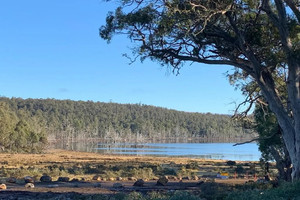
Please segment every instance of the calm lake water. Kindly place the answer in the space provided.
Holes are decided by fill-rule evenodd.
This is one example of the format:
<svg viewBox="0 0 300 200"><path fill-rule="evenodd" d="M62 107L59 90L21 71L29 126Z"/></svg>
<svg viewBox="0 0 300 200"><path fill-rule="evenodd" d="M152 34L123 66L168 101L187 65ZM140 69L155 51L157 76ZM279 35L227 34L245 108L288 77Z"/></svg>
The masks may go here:
<svg viewBox="0 0 300 200"><path fill-rule="evenodd" d="M106 154L112 154L135 155L140 156L144 155L161 156L174 156L198 158L215 159L233 160L248 161L258 161L261 154L256 143L250 143L242 145L234 146L233 147L234 143L151 143L139 144L117 143L111 144L99 143L97 148L95 148L96 152Z"/></svg>

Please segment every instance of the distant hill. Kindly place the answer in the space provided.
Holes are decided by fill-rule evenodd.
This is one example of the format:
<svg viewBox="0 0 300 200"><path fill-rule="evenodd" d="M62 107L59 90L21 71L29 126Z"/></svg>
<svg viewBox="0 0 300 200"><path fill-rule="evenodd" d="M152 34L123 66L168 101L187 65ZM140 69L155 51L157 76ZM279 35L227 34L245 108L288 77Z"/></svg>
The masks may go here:
<svg viewBox="0 0 300 200"><path fill-rule="evenodd" d="M8 112L15 116L15 124L19 121L24 121L32 132L43 135L50 140L63 140L63 141L98 138L108 140L112 142L147 142L184 141L196 139L206 141L210 141L233 142L238 141L242 138L250 138L254 136L248 130L244 129L232 120L230 116L224 115L207 113L205 114L184 112L146 105L138 104L128 104L106 103L87 101L58 100L52 99L32 99L10 98L1 97L0 101L3 105L7 105Z"/></svg>

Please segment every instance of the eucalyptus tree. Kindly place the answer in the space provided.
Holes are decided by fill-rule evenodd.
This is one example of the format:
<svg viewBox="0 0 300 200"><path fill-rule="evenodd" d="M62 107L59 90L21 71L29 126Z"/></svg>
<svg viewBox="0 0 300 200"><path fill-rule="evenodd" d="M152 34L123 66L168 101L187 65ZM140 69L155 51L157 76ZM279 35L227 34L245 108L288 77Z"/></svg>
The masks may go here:
<svg viewBox="0 0 300 200"><path fill-rule="evenodd" d="M291 181L291 160L285 144L284 144L282 136L282 131L279 125L275 116L266 105L261 104L257 103L255 107L254 115L255 121L255 128L259 135L258 140L259 149L262 153L262 159L264 163L268 163L268 161L276 161L276 167L278 171L278 177L283 180L287 181Z"/></svg>
<svg viewBox="0 0 300 200"><path fill-rule="evenodd" d="M294 181L300 179L300 49L300 21L299 0L165 0L122 0L120 6L113 12L108 13L106 24L100 28L100 36L109 42L115 34L127 34L134 44L133 51L133 60L138 58L142 60L149 58L172 67L174 72L178 72L185 62L189 62L220 65L229 65L234 67L235 71L232 77L244 80L257 85L272 111L275 115L282 130L284 142L290 155L293 168L292 177ZM281 77L287 89L287 98L281 98L278 89L278 84L275 77ZM257 99L250 98L251 102ZM250 91L249 97L253 96Z"/></svg>
<svg viewBox="0 0 300 200"><path fill-rule="evenodd" d="M0 148L2 151L6 150L7 147L8 149L8 145L7 145L10 141L10 136L14 131L14 129L18 119L14 112L11 110L8 104L4 102L0 102Z"/></svg>

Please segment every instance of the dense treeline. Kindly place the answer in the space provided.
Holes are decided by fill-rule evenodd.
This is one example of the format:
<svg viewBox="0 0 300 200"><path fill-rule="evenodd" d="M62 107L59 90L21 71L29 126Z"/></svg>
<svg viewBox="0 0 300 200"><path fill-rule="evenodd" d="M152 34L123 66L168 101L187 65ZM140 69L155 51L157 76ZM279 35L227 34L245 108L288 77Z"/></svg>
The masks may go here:
<svg viewBox="0 0 300 200"><path fill-rule="evenodd" d="M247 131L233 122L229 116L225 115L192 113L182 112L152 106L137 104L128 104L106 103L87 101L56 100L52 99L36 99L6 98L2 97L0 100L2 106L1 111L6 117L0 120L1 126L0 135L7 135L10 131L6 131L1 129L10 129L17 133L19 126L23 131L25 123L29 133L41 136L33 141L37 144L43 142L46 135L48 139L55 140L61 140L65 141L92 138L101 138L115 142L116 141L141 142L150 140L155 141L172 140L187 138L213 138L222 141L235 141L239 138L246 138L252 136ZM6 140L2 139L0 142L4 146L11 149ZM6 125L2 123L10 123L9 127ZM26 143L35 143L31 141Z"/></svg>
<svg viewBox="0 0 300 200"><path fill-rule="evenodd" d="M46 133L42 124L40 123L38 118L34 116L30 116L28 111L20 110L16 110L11 108L7 102L0 101L0 151L19 152L38 152L42 151L47 141Z"/></svg>

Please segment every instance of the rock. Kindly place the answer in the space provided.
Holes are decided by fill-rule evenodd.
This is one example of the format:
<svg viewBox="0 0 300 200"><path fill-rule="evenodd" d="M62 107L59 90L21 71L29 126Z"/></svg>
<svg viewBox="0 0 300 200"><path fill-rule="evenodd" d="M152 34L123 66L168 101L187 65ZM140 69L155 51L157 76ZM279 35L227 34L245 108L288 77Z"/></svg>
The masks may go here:
<svg viewBox="0 0 300 200"><path fill-rule="evenodd" d="M62 182L69 182L70 178L68 177L59 177L57 181Z"/></svg>
<svg viewBox="0 0 300 200"><path fill-rule="evenodd" d="M34 188L34 184L32 183L26 183L25 186L25 188Z"/></svg>
<svg viewBox="0 0 300 200"><path fill-rule="evenodd" d="M92 179L92 180L99 181L101 180L101 177L97 175L95 175Z"/></svg>
<svg viewBox="0 0 300 200"><path fill-rule="evenodd" d="M162 178L158 178L160 179L158 180L156 185L161 186L166 186L167 182L168 184L168 179L165 177L160 177Z"/></svg>
<svg viewBox="0 0 300 200"><path fill-rule="evenodd" d="M107 181L114 181L116 179L112 177L111 177L107 179L109 180Z"/></svg>
<svg viewBox="0 0 300 200"><path fill-rule="evenodd" d="M107 181L107 178L102 178L102 181Z"/></svg>
<svg viewBox="0 0 300 200"><path fill-rule="evenodd" d="M145 182L143 181L145 180L140 179L136 181L133 185L133 186L142 187L143 187Z"/></svg>
<svg viewBox="0 0 300 200"><path fill-rule="evenodd" d="M228 164L226 165L232 166L237 164L235 163L237 162L233 161L230 160L226 162Z"/></svg>
<svg viewBox="0 0 300 200"><path fill-rule="evenodd" d="M193 180L197 180L195 181L199 180L199 177L198 176L193 176Z"/></svg>
<svg viewBox="0 0 300 200"><path fill-rule="evenodd" d="M74 178L70 181L73 182L79 182L79 179L78 178Z"/></svg>
<svg viewBox="0 0 300 200"><path fill-rule="evenodd" d="M120 183L114 183L113 186L113 188L124 188L124 186Z"/></svg>
<svg viewBox="0 0 300 200"><path fill-rule="evenodd" d="M94 186L94 188L100 188L101 187L101 183L96 183L92 186Z"/></svg>
<svg viewBox="0 0 300 200"><path fill-rule="evenodd" d="M128 180L131 181L136 181L138 180L134 177L128 177Z"/></svg>
<svg viewBox="0 0 300 200"><path fill-rule="evenodd" d="M11 183L16 183L17 179L15 177L11 177L7 179L6 182Z"/></svg>
<svg viewBox="0 0 300 200"><path fill-rule="evenodd" d="M182 180L191 180L193 179L189 176L184 176L186 177L182 177Z"/></svg>
<svg viewBox="0 0 300 200"><path fill-rule="evenodd" d="M34 183L34 178L29 176L28 176L24 177L25 184L26 183Z"/></svg>
<svg viewBox="0 0 300 200"><path fill-rule="evenodd" d="M124 179L121 177L117 177L116 180L118 181L122 181Z"/></svg>
<svg viewBox="0 0 300 200"><path fill-rule="evenodd" d="M52 182L52 177L51 177L47 175L43 175L40 179L41 182Z"/></svg>
<svg viewBox="0 0 300 200"><path fill-rule="evenodd" d="M0 184L0 190L6 190L7 188L6 184Z"/></svg>

